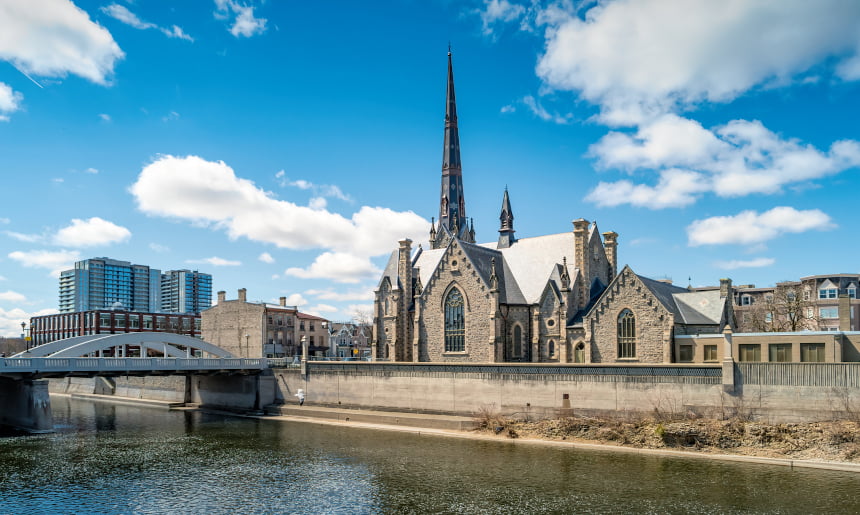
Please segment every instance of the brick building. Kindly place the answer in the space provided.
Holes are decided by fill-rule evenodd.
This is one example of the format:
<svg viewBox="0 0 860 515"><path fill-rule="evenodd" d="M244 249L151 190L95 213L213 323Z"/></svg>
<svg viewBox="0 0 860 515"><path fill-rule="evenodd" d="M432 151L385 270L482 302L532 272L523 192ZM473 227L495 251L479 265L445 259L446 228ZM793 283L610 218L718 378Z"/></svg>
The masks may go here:
<svg viewBox="0 0 860 515"><path fill-rule="evenodd" d="M34 346L76 336L103 334L116 334L140 332L165 332L176 333L199 338L201 334L201 318L199 314L174 314L108 310L91 310L71 313L63 313L34 317L30 318L30 335Z"/></svg>
<svg viewBox="0 0 860 515"><path fill-rule="evenodd" d="M319 317L299 312L296 307L286 305L286 298L281 296L279 304L270 304L263 302L248 302L246 288L238 289L238 298L234 300L226 300L226 293L222 291L217 292L218 304L201 313L202 337L205 341L226 350L237 357L288 357L300 355L302 351L301 340L303 336L308 337L309 349L311 356L323 356L328 350L328 321Z"/></svg>

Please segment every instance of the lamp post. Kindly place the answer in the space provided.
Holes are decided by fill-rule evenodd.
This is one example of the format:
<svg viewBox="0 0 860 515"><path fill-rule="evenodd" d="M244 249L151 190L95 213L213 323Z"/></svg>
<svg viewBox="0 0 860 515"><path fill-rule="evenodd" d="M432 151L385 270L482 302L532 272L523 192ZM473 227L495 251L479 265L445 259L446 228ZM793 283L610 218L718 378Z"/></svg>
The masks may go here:
<svg viewBox="0 0 860 515"><path fill-rule="evenodd" d="M25 341L26 349L28 352L30 348L29 340L26 337L26 322L21 322L22 331L21 336L24 341Z"/></svg>

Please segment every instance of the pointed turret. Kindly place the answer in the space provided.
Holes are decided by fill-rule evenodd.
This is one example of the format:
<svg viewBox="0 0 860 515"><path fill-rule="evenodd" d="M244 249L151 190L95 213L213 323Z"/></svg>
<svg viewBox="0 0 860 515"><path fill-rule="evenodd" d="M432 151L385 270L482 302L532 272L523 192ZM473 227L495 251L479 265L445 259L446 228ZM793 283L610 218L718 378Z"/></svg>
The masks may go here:
<svg viewBox="0 0 860 515"><path fill-rule="evenodd" d="M500 216L500 221L499 238L497 248L507 248L517 241L513 233L515 233L513 223L514 218L511 207L507 188L505 188Z"/></svg>
<svg viewBox="0 0 860 515"><path fill-rule="evenodd" d="M443 150L442 175L440 201L439 226L436 240L431 248L441 248L447 245L451 238L458 238L474 244L474 238L468 227L463 189L459 139L456 108L456 104L451 51L448 51L448 72Z"/></svg>

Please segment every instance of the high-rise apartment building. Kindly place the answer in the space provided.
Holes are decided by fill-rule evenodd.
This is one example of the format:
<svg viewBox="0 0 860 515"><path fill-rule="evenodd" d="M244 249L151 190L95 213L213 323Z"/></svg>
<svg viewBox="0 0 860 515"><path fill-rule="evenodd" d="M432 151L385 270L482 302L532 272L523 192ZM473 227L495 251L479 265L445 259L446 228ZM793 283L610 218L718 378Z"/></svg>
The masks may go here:
<svg viewBox="0 0 860 515"><path fill-rule="evenodd" d="M161 311L169 313L198 313L211 307L212 278L210 274L187 270L172 270L161 275Z"/></svg>
<svg viewBox="0 0 860 515"><path fill-rule="evenodd" d="M154 313L197 313L211 307L212 276L208 274L185 270L168 271L164 273L148 266L103 257L77 261L73 269L61 272L59 282L59 313L73 313L94 310L109 310Z"/></svg>

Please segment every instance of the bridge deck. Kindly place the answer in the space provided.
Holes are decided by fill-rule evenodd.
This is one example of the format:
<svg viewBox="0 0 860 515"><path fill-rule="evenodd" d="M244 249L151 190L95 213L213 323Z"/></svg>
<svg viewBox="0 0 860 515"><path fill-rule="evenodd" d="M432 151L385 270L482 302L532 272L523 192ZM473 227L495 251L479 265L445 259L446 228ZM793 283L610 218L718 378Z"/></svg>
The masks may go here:
<svg viewBox="0 0 860 515"><path fill-rule="evenodd" d="M16 357L12 358L0 358L0 377L21 378L38 378L76 376L110 376L125 375L136 376L145 375L201 373L242 373L247 374L258 373L267 367L266 359L260 358L137 358L39 357L35 358Z"/></svg>

